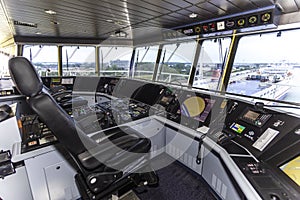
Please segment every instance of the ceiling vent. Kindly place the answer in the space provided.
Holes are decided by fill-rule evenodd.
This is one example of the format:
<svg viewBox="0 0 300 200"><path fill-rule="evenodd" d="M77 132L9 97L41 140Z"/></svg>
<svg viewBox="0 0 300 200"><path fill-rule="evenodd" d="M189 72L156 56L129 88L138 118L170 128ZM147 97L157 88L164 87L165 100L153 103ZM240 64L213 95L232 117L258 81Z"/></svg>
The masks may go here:
<svg viewBox="0 0 300 200"><path fill-rule="evenodd" d="M22 22L14 20L14 25L20 26L24 26L29 27L37 28L37 24L34 23Z"/></svg>

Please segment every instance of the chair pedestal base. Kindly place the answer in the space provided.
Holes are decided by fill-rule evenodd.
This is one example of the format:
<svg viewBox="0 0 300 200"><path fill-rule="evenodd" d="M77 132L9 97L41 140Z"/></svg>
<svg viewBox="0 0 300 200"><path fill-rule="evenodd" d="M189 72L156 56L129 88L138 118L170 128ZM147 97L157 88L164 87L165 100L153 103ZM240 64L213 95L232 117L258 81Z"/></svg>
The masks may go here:
<svg viewBox="0 0 300 200"><path fill-rule="evenodd" d="M85 178L80 174L76 174L75 176L75 180L78 188L83 200L93 200L104 199L108 199L110 198L112 194L117 194L117 196L121 196L129 191L134 188L142 185L146 185L151 187L155 187L158 186L158 178L155 172L151 171L146 173L140 174L131 174L118 180L113 183L106 189L98 193L95 193L90 190L87 185L85 181Z"/></svg>

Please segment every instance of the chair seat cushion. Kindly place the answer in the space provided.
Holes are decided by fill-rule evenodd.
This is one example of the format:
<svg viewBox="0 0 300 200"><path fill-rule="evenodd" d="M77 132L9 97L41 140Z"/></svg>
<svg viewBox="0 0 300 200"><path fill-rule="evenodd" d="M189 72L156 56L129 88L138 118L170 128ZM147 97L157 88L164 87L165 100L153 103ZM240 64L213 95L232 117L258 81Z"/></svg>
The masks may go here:
<svg viewBox="0 0 300 200"><path fill-rule="evenodd" d="M97 147L88 150L82 153L77 156L79 160L83 167L89 170L105 166L109 168L113 168L118 169L123 168L130 164L134 161L144 156L148 153L151 147L151 142L149 139L141 137L139 133L129 127L121 128L117 127L106 132L105 130L106 137L98 143Z"/></svg>

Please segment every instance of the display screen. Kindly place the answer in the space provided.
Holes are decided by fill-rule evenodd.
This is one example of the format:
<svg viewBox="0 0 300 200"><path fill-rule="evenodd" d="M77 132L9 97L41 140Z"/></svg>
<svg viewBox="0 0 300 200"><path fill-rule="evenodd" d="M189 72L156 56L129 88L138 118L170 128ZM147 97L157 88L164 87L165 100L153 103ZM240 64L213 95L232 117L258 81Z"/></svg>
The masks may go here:
<svg viewBox="0 0 300 200"><path fill-rule="evenodd" d="M61 80L60 77L56 77L58 78L53 78L51 79L51 83L60 83Z"/></svg>
<svg viewBox="0 0 300 200"><path fill-rule="evenodd" d="M299 186L300 186L300 156L296 157L296 158L281 166L280 169L291 179Z"/></svg>
<svg viewBox="0 0 300 200"><path fill-rule="evenodd" d="M196 96L193 96L188 98L182 103L181 108L181 114L183 114L185 116L193 118L201 122L205 122L205 121L209 114L212 108L215 101L215 100L210 99L208 98L204 98Z"/></svg>
<svg viewBox="0 0 300 200"><path fill-rule="evenodd" d="M240 134L244 131L245 127L239 124L235 123L233 123L230 127L231 129Z"/></svg>
<svg viewBox="0 0 300 200"><path fill-rule="evenodd" d="M171 96L163 96L161 99L161 103L166 104L168 104L172 101L173 97Z"/></svg>
<svg viewBox="0 0 300 200"><path fill-rule="evenodd" d="M250 110L246 112L243 117L250 120L254 121L258 119L257 118L261 115L260 114Z"/></svg>
<svg viewBox="0 0 300 200"><path fill-rule="evenodd" d="M73 78L62 78L61 83L62 84L68 84L72 85L73 83Z"/></svg>

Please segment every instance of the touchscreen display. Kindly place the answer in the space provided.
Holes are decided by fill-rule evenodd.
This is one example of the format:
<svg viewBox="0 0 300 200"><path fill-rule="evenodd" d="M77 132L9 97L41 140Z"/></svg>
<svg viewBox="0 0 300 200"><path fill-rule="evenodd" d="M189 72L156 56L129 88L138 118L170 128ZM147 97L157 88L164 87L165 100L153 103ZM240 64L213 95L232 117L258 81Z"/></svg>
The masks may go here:
<svg viewBox="0 0 300 200"><path fill-rule="evenodd" d="M231 129L240 134L243 132L246 127L243 126L239 124L235 123L233 123L230 127Z"/></svg>
<svg viewBox="0 0 300 200"><path fill-rule="evenodd" d="M247 119L249 119L253 121L257 120L257 119L260 115L260 114L250 110L248 111L247 111L243 117Z"/></svg>
<svg viewBox="0 0 300 200"><path fill-rule="evenodd" d="M212 108L215 101L216 100L213 100L208 98L204 98L196 96L193 96L188 98L182 103L181 108L181 113L186 116L189 117L190 117L201 122L205 122L205 121L209 114Z"/></svg>
<svg viewBox="0 0 300 200"><path fill-rule="evenodd" d="M62 84L73 84L73 78L62 78L61 83Z"/></svg>
<svg viewBox="0 0 300 200"><path fill-rule="evenodd" d="M61 82L61 78L59 77L55 77L51 79L51 83L60 83Z"/></svg>
<svg viewBox="0 0 300 200"><path fill-rule="evenodd" d="M300 186L300 156L299 156L294 159L281 166L280 169L291 179L299 186Z"/></svg>

